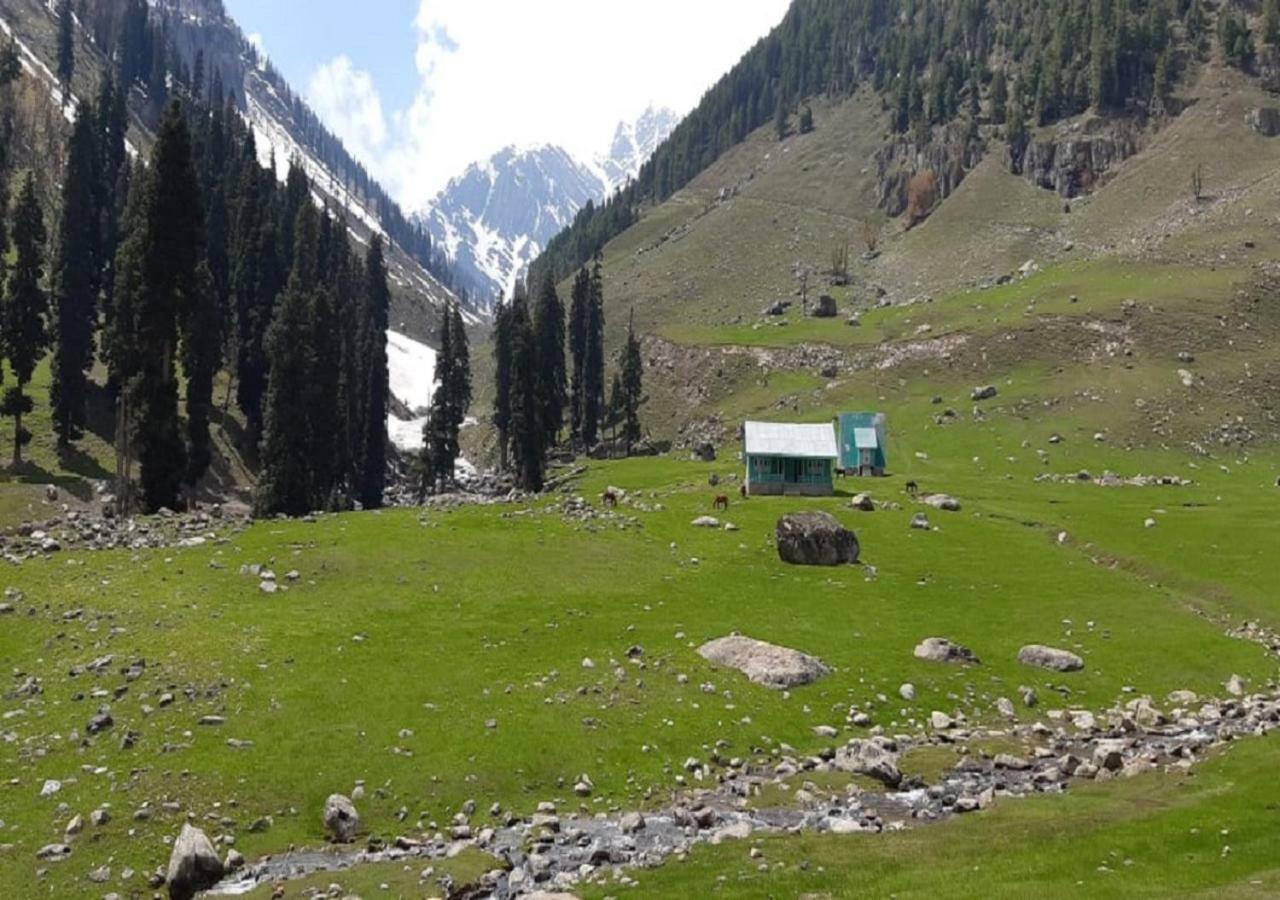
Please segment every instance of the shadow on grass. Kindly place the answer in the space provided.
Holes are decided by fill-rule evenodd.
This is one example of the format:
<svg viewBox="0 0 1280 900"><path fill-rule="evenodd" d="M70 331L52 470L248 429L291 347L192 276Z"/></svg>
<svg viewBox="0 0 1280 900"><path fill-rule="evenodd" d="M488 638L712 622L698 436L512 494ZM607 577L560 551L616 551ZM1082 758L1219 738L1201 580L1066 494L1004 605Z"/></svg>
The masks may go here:
<svg viewBox="0 0 1280 900"><path fill-rule="evenodd" d="M75 445L57 448L57 452L60 466L67 472L80 478L102 480L111 478L115 474L106 469L100 461L91 456ZM65 477L58 479L58 483L69 483L74 480Z"/></svg>

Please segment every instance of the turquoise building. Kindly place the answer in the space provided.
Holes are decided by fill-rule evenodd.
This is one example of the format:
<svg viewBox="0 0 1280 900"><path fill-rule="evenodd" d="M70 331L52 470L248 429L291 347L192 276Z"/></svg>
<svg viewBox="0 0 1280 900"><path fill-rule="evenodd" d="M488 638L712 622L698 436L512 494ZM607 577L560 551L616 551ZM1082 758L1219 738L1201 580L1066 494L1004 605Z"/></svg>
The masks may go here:
<svg viewBox="0 0 1280 900"><path fill-rule="evenodd" d="M851 412L840 414L835 421L835 427L839 437L839 471L842 475L865 476L883 476L887 468L887 459L885 447L886 419L884 413Z"/></svg>
<svg viewBox="0 0 1280 900"><path fill-rule="evenodd" d="M803 424L746 422L744 426L746 477L745 485L749 495L777 495L826 496L834 493L833 474L839 456L834 429L831 424Z"/></svg>

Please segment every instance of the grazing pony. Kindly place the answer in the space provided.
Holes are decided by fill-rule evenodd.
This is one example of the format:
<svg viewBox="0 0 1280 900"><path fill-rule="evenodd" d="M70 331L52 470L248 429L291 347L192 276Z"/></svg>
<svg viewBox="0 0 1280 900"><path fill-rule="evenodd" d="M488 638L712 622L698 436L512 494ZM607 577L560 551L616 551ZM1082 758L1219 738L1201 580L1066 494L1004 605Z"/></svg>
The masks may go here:
<svg viewBox="0 0 1280 900"><path fill-rule="evenodd" d="M602 502L604 506L611 508L617 508L619 501L619 497L614 491L605 491L602 495Z"/></svg>
<svg viewBox="0 0 1280 900"><path fill-rule="evenodd" d="M719 495L714 498L713 507L714 510L728 510L729 506L729 498L725 495Z"/></svg>
<svg viewBox="0 0 1280 900"><path fill-rule="evenodd" d="M914 497L918 494L919 486L914 480L906 482L905 489L910 496Z"/></svg>

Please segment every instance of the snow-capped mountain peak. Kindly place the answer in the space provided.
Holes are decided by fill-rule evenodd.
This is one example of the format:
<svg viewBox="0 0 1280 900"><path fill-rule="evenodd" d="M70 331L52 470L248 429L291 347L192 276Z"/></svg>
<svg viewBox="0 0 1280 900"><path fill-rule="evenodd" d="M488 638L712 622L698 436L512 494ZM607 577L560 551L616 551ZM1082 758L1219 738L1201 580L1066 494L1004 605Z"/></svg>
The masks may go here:
<svg viewBox="0 0 1280 900"><path fill-rule="evenodd" d="M608 151L587 162L555 144L504 147L488 159L474 163L448 183L421 217L437 245L445 248L457 278L476 296L494 298L509 295L516 281L555 235L565 228L587 202L601 202L635 175L678 121L670 110L649 108L636 121L619 123Z"/></svg>
<svg viewBox="0 0 1280 900"><path fill-rule="evenodd" d="M672 110L665 108L656 109L651 105L635 121L619 123L608 153L596 161L607 177L609 193L636 177L641 167L678 124L678 117Z"/></svg>

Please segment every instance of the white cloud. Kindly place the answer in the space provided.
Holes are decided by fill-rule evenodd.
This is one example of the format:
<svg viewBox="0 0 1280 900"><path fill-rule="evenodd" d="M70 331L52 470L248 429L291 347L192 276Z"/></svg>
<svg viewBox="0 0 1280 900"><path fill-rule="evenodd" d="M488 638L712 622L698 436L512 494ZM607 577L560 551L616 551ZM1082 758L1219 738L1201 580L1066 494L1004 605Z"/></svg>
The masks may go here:
<svg viewBox="0 0 1280 900"><path fill-rule="evenodd" d="M320 114L408 209L422 209L449 178L508 144L557 143L584 157L606 148L617 121L635 116L651 103L687 113L710 86L783 17L790 0L648 0L643 4L602 3L598 0L419 0L415 65L419 81L412 104L385 117L371 78L340 57L317 71L308 96Z"/></svg>
<svg viewBox="0 0 1280 900"><path fill-rule="evenodd" d="M372 164L384 151L388 133L380 97L369 74L354 67L350 59L345 56L339 56L317 69L311 77L307 92L307 99L321 118L355 156Z"/></svg>

